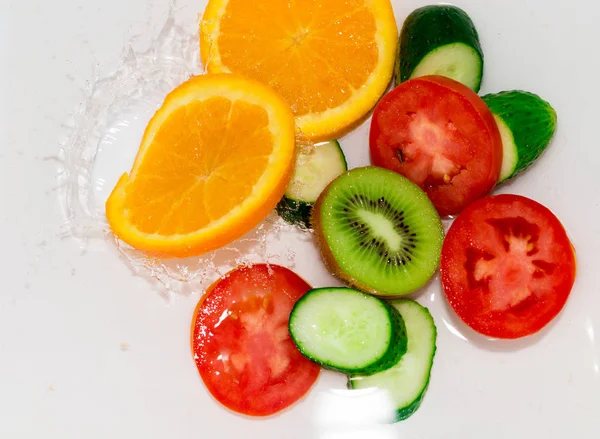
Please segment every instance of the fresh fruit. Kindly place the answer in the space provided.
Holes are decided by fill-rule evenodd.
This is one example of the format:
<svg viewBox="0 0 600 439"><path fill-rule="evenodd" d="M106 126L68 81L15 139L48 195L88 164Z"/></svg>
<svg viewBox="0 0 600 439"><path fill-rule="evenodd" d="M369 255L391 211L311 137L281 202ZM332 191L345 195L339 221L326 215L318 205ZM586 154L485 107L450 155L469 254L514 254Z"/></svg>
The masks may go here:
<svg viewBox="0 0 600 439"><path fill-rule="evenodd" d="M288 320L290 312L296 301L312 288L294 272L280 266L260 264L234 270L211 286L196 308L192 323L192 349L198 370L205 385L216 400L233 411L252 416L267 416L280 411L291 405L307 393L318 377L320 368L302 355L296 348L288 333Z"/></svg>
<svg viewBox="0 0 600 439"><path fill-rule="evenodd" d="M471 19L465 11L455 6L447 5L428 5L415 10L407 18L401 30L396 67L395 80L397 85L412 78L433 75L439 75L451 78L478 92L480 88L483 72L483 54L480 43L478 33Z"/></svg>
<svg viewBox="0 0 600 439"><path fill-rule="evenodd" d="M498 195L484 198L475 202L461 213L451 226L443 246L441 262L441 277L444 291L448 301L459 317L474 330L490 337L513 339L533 334L543 328L561 311L567 300L575 279L576 267L574 250L561 223L550 210L533 200L517 195Z"/></svg>
<svg viewBox="0 0 600 439"><path fill-rule="evenodd" d="M486 95L482 98L493 114L501 135L503 146L503 161L499 181L502 182L516 176L527 168L539 157L549 144L554 134L556 128L557 116L555 111L550 104L534 94L524 91L515 90Z"/></svg>
<svg viewBox="0 0 600 439"><path fill-rule="evenodd" d="M443 231L440 218L426 194L407 179L396 173L377 167L364 167L351 170L343 174L331 183L320 196L313 210L312 222L319 247L325 263L331 272L356 288L377 295L391 296L407 294L424 286L438 267L443 237Z"/></svg>
<svg viewBox="0 0 600 439"><path fill-rule="evenodd" d="M410 80L401 84L384 97L377 106L372 118L370 136L370 151L373 164L402 174L421 187L432 201L441 216L455 215L475 200L488 194L497 183L502 162L502 142L493 116L484 101L467 87L451 79L440 76L427 76Z"/></svg>
<svg viewBox="0 0 600 439"><path fill-rule="evenodd" d="M397 28L390 0L297 0L293 1L267 0L256 2L244 0L210 0L203 14L200 26L200 43L202 60L208 72L233 72L264 82L282 94L296 115L298 126L303 135L314 140L331 140L361 121L384 93L392 77L397 41Z"/></svg>
<svg viewBox="0 0 600 439"><path fill-rule="evenodd" d="M406 419L416 412L420 406L427 390L436 349L437 330L433 319L428 309L411 300L403 299L396 299L390 303L402 316L405 322L408 340L407 351L397 364L382 372L369 376L355 376L349 378L348 387L354 389L377 388L385 389L393 400L396 407L396 422Z"/></svg>
<svg viewBox="0 0 600 439"><path fill-rule="evenodd" d="M308 358L326 368L349 374L361 374L368 375L382 371L397 363L406 351L407 342L405 325L399 313L383 301L375 297L350 288L320 288L309 291L296 303L290 315L289 328L292 339L300 351Z"/></svg>
<svg viewBox="0 0 600 439"><path fill-rule="evenodd" d="M256 81L228 74L196 76L173 90L148 124L130 175L123 174L106 203L106 215L111 228L117 237L139 250L163 256L182 257L200 254L220 247L242 236L267 216L281 198L290 179L295 153L295 132L293 115L284 100L270 88Z"/></svg>
<svg viewBox="0 0 600 439"><path fill-rule="evenodd" d="M277 212L288 223L304 228L310 228L310 216L315 202L320 194L331 181L347 170L347 164L339 143L335 140L327 142L319 143L306 152L299 150L296 160L292 177L284 196L277 206Z"/></svg>

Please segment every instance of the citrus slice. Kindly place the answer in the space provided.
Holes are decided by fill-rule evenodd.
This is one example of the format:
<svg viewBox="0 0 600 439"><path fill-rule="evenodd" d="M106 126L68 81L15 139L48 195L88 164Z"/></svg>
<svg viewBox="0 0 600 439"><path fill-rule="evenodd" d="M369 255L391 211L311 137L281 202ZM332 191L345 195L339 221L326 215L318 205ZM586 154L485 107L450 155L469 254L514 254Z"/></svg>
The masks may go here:
<svg viewBox="0 0 600 439"><path fill-rule="evenodd" d="M106 203L106 213L109 224L117 237L136 248L151 254L172 257L186 257L214 250L242 236L267 216L281 198L290 179L294 160L295 136L294 116L283 98L269 87L259 82L229 74L198 75L173 90L148 124L130 174L121 177Z"/></svg>
<svg viewBox="0 0 600 439"><path fill-rule="evenodd" d="M304 135L314 140L330 140L343 133L363 119L385 91L393 72L398 33L393 11L389 0L265 0L258 1L237 0L209 0L200 24L200 43L202 60L207 72L233 72L258 80L270 85L282 95L290 105L297 119L297 125Z"/></svg>

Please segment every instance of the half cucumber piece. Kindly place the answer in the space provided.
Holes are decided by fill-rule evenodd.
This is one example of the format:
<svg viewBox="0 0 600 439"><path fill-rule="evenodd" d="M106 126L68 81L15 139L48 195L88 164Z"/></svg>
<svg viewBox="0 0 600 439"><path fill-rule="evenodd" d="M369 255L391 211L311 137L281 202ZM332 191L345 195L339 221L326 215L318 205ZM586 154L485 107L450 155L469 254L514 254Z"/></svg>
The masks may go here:
<svg viewBox="0 0 600 439"><path fill-rule="evenodd" d="M499 183L514 177L532 165L548 146L556 130L557 116L555 111L550 104L535 94L525 91L513 90L493 94L489 94L482 97L493 114L501 134L503 147L503 159Z"/></svg>
<svg viewBox="0 0 600 439"><path fill-rule="evenodd" d="M308 358L326 368L352 375L356 374L367 375L383 371L397 363L406 351L407 345L406 330L403 319L396 309L378 298L353 289L333 287L314 289L304 295L295 305L291 312L289 320L289 330L292 339L301 353Z"/></svg>
<svg viewBox="0 0 600 439"><path fill-rule="evenodd" d="M396 85L413 78L430 75L438 75L448 77L462 83L476 92L479 91L483 73L483 54L479 39L478 33L470 17L460 8L448 5L431 5L417 9L410 14L405 21L400 34L396 64L395 79Z"/></svg>
<svg viewBox="0 0 600 439"><path fill-rule="evenodd" d="M406 299L397 299L390 302L393 307L401 314L405 322L408 340L407 351L396 364L386 370L370 376L350 376L347 386L352 389L381 388L388 391L396 407L396 422L406 419L416 412L420 406L425 395L428 385L436 349L437 330L433 319L428 309L414 301Z"/></svg>
<svg viewBox="0 0 600 439"><path fill-rule="evenodd" d="M337 140L332 140L327 142L318 143L308 152L301 152L297 154L295 167L289 184L283 197L276 207L278 214L288 223L307 229L311 227L310 218L313 206L320 194L330 182L347 170L347 165L345 157Z"/></svg>

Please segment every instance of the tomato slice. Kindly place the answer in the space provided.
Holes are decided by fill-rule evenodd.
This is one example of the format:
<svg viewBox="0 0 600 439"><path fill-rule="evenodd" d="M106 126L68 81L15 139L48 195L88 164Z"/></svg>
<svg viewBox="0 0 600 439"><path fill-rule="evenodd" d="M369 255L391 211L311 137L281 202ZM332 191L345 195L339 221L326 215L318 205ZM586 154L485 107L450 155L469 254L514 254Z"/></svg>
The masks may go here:
<svg viewBox="0 0 600 439"><path fill-rule="evenodd" d="M469 88L454 80L439 76L425 76L404 82L390 92L379 102L373 114L370 131L370 151L373 164L400 173L418 185L426 192L441 216L457 214L473 201L488 194L498 181L502 160L502 146L500 134L492 114L483 100Z"/></svg>
<svg viewBox="0 0 600 439"><path fill-rule="evenodd" d="M273 414L289 406L306 394L318 377L320 368L306 358L298 351L290 337L288 329L289 315L296 301L312 287L301 278L286 268L275 265L257 265L236 269L210 287L203 299L197 306L192 325L192 348L196 364L203 381L214 398L233 411L252 416L265 416Z"/></svg>
<svg viewBox="0 0 600 439"><path fill-rule="evenodd" d="M575 280L576 266L574 250L561 223L550 210L533 200L517 195L497 195L480 199L464 210L453 223L448 232L443 245L440 270L443 288L447 299L454 310L465 323L478 332L494 338L518 338L532 334L543 328L561 311L567 300Z"/></svg>

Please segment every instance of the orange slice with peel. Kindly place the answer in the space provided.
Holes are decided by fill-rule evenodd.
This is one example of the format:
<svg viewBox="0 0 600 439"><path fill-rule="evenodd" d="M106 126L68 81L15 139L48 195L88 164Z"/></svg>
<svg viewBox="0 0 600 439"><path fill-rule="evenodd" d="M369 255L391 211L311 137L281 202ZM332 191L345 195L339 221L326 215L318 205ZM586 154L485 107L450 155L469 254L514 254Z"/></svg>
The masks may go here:
<svg viewBox="0 0 600 439"><path fill-rule="evenodd" d="M201 254L218 248L242 236L263 220L276 205L283 194L291 176L295 152L295 133L294 116L284 99L270 88L256 81L229 74L197 75L172 91L148 124L131 172L121 177L106 203L106 214L110 227L119 239L146 253L169 257L184 257Z"/></svg>
<svg viewBox="0 0 600 439"><path fill-rule="evenodd" d="M200 41L202 61L208 72L233 72L264 82L282 94L295 113L298 126L305 136L314 140L328 140L344 133L363 119L385 91L392 76L398 35L393 9L389 0L209 0L200 24Z"/></svg>

